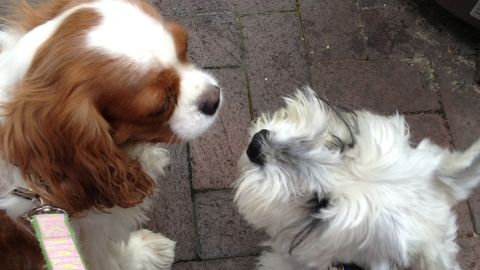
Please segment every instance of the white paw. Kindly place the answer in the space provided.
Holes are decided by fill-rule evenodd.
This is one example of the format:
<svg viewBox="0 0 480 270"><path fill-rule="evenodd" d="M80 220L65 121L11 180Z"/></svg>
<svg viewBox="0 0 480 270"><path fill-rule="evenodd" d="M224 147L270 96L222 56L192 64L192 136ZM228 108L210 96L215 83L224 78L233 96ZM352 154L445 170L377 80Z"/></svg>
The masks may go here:
<svg viewBox="0 0 480 270"><path fill-rule="evenodd" d="M131 146L126 149L130 156L130 157L138 160L147 174L153 178L157 177L164 174L164 168L168 165L170 160L170 156L169 151L164 148L159 144L138 144L140 145Z"/></svg>
<svg viewBox="0 0 480 270"><path fill-rule="evenodd" d="M131 265L131 270L169 270L174 261L175 247L175 242L158 233L154 233L148 230L143 229L132 233L127 247L131 256L128 263Z"/></svg>

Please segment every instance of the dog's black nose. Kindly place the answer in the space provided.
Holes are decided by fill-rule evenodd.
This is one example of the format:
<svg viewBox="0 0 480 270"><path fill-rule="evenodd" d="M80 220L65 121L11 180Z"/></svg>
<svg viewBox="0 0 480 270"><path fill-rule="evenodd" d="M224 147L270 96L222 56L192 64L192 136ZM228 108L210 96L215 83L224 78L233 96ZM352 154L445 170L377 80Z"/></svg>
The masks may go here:
<svg viewBox="0 0 480 270"><path fill-rule="evenodd" d="M262 129L262 130L256 133L253 137L248 147L247 151L247 155L250 161L261 166L263 166L265 162L265 157L263 153L262 152L262 145L267 137L269 133L269 131L265 129Z"/></svg>
<svg viewBox="0 0 480 270"><path fill-rule="evenodd" d="M210 85L207 91L200 98L198 105L199 110L204 114L210 116L214 115L218 108L220 103L221 96L221 92L219 87L215 85Z"/></svg>

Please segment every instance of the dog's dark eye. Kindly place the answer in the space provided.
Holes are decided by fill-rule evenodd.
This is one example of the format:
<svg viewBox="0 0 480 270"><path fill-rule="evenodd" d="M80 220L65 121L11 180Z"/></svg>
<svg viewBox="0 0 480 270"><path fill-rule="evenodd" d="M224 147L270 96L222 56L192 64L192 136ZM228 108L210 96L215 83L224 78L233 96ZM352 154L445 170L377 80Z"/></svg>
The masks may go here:
<svg viewBox="0 0 480 270"><path fill-rule="evenodd" d="M149 115L149 116L154 117L162 115L168 108L169 107L169 103L170 102L166 101L159 110Z"/></svg>
<svg viewBox="0 0 480 270"><path fill-rule="evenodd" d="M312 197L307 203L307 208L313 213L317 213L322 209L326 208L330 206L330 200L329 196L324 196L323 198L319 198L317 191L316 193L315 191Z"/></svg>
<svg viewBox="0 0 480 270"><path fill-rule="evenodd" d="M320 209L327 208L325 207L329 206L329 199L327 198L322 198L318 203L317 208Z"/></svg>
<svg viewBox="0 0 480 270"><path fill-rule="evenodd" d="M338 150L339 152L343 152L345 149L345 144L338 136L332 135L332 140L330 140L327 144L327 148L331 150Z"/></svg>
<svg viewBox="0 0 480 270"><path fill-rule="evenodd" d="M156 117L161 115L165 113L169 108L170 107L172 98L170 97L166 99L162 106L158 110L154 112L149 115L151 117Z"/></svg>

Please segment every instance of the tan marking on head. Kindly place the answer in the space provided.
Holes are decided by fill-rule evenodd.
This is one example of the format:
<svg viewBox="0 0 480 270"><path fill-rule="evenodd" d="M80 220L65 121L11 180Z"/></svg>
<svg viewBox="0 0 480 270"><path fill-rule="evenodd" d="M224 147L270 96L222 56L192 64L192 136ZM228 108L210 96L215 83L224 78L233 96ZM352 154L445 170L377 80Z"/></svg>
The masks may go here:
<svg viewBox="0 0 480 270"><path fill-rule="evenodd" d="M64 11L79 4L91 2L91 0L53 0L41 1L41 3L34 5L25 0L19 0L14 2L11 7L12 13L6 17L7 24L23 31L27 32L40 25L54 18Z"/></svg>
<svg viewBox="0 0 480 270"><path fill-rule="evenodd" d="M178 24L174 22L170 22L166 25L168 30L172 35L174 41L177 54L177 57L184 63L188 61L187 48L188 50L188 35L186 31L183 27Z"/></svg>

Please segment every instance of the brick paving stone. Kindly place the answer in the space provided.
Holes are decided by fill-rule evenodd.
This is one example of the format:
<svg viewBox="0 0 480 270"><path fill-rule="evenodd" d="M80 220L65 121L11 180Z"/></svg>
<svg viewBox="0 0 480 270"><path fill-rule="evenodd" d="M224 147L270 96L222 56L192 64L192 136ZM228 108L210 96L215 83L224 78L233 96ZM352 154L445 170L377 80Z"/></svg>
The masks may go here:
<svg viewBox="0 0 480 270"><path fill-rule="evenodd" d="M363 37L361 34L361 26L358 13L354 2L350 0L326 0L322 1L314 0L300 0L301 14L305 29L305 34L308 45L308 52L313 62L329 60L362 59L366 58L365 46Z"/></svg>
<svg viewBox="0 0 480 270"><path fill-rule="evenodd" d="M0 0L0 16L4 16L7 15L7 9L4 3L1 2L4 2ZM1 30L1 26L2 24L0 20L0 22L0 28Z"/></svg>
<svg viewBox="0 0 480 270"><path fill-rule="evenodd" d="M187 14L212 13L213 12L223 12L230 11L244 13L257 13L270 11L291 10L295 10L295 0L244 0L240 1L224 0L185 0L181 1L175 1L175 13L180 15Z"/></svg>
<svg viewBox="0 0 480 270"><path fill-rule="evenodd" d="M358 4L360 8L368 8L387 7L400 7L404 6L406 1L398 0L358 0Z"/></svg>
<svg viewBox="0 0 480 270"><path fill-rule="evenodd" d="M447 118L451 129L455 146L460 149L465 149L477 139L480 138L480 86L474 82L475 64L472 58L459 57L446 66L437 68L437 74L443 105L445 109Z"/></svg>
<svg viewBox="0 0 480 270"><path fill-rule="evenodd" d="M196 64L205 67L233 65L238 65L240 62L240 34L236 25L236 20L233 14L203 15L178 18L176 20L186 27L189 35L189 55L192 61Z"/></svg>
<svg viewBox="0 0 480 270"><path fill-rule="evenodd" d="M163 16L170 17L174 15L173 8L173 1L171 0L147 0L156 7L160 11Z"/></svg>
<svg viewBox="0 0 480 270"><path fill-rule="evenodd" d="M250 122L249 104L247 94L245 78L245 73L240 69L223 69L212 71L213 75L217 78L223 88L224 102L220 116L215 125L209 130L208 134L199 139L192 144L193 172L193 187L196 189L229 188L235 179L237 164L241 154L246 148L248 137L247 129Z"/></svg>
<svg viewBox="0 0 480 270"><path fill-rule="evenodd" d="M474 231L470 217L468 206L466 202L462 202L455 207L458 217L457 223L459 228L457 234L457 243L460 249L459 253L457 257L463 270L480 270L480 236L474 232Z"/></svg>
<svg viewBox="0 0 480 270"><path fill-rule="evenodd" d="M283 104L281 96L292 94L295 89L308 84L308 76L304 54L304 44L301 38L301 27L299 19L294 12L288 13L275 13L271 14L246 16L242 18L245 50L245 59L249 77L254 114L257 115L262 112L275 110Z"/></svg>
<svg viewBox="0 0 480 270"><path fill-rule="evenodd" d="M440 108L436 93L430 88L422 65L412 64L396 61L367 62L361 61L347 62L313 63L311 72L314 89L320 94L335 104L343 106L351 109L368 109L382 113L388 113L414 111L436 110Z"/></svg>
<svg viewBox="0 0 480 270"><path fill-rule="evenodd" d="M413 58L419 55L426 55L437 60L443 59L447 59L452 55L470 55L475 53L475 43L471 42L461 42L465 40L473 39L474 33L470 33L469 28L455 19L440 17L435 13L426 18L423 14L419 14L417 8L409 6L401 9L382 8L362 10L360 15L365 26L365 34L367 37L367 54L370 59L384 59Z"/></svg>
<svg viewBox="0 0 480 270"><path fill-rule="evenodd" d="M440 5L439 5L437 0L414 0L412 1L403 1L409 5L409 9L408 12L419 14L421 18L428 22L428 26L436 31L435 34L444 46L447 45L451 50L451 54L461 54L459 55L475 54L477 45L480 40L480 34L479 29L474 28L455 16ZM432 58L438 57L436 53Z"/></svg>
<svg viewBox="0 0 480 270"><path fill-rule="evenodd" d="M469 199L469 201L472 213L474 220L474 224L476 233L480 235L480 186L473 191L473 192Z"/></svg>
<svg viewBox="0 0 480 270"><path fill-rule="evenodd" d="M238 257L240 258L235 258L219 260L215 260L199 262L188 262L178 263L173 266L173 270L250 270L255 269L256 261L256 257Z"/></svg>
<svg viewBox="0 0 480 270"><path fill-rule="evenodd" d="M415 145L425 138L429 138L433 142L443 147L448 148L450 147L450 137L446 128L444 119L438 114L423 114L419 115L407 115L405 118L409 125L412 141Z"/></svg>
<svg viewBox="0 0 480 270"><path fill-rule="evenodd" d="M439 45L435 39L423 24L418 24L416 15L409 12L403 12L398 10L386 9L374 9L372 10L366 10L362 11L362 18L365 24L365 32L368 38L367 41L368 48L367 49L369 58L373 59L392 58L413 58L418 51L418 48L422 48L427 43L432 43L429 45Z"/></svg>
<svg viewBox="0 0 480 270"><path fill-rule="evenodd" d="M159 179L158 190L153 200L152 206L153 210L148 216L152 219L147 227L155 232L159 232L167 236L171 239L177 242L175 260L189 260L195 258L195 244L196 240L195 229L193 222L193 212L191 192L189 177L187 149L185 145L169 146L171 157L171 165L167 168L165 177Z"/></svg>
<svg viewBox="0 0 480 270"><path fill-rule="evenodd" d="M473 58L458 57L448 65L438 68L438 78L443 104L456 148L461 149L465 149L478 139L480 138L480 86L474 82L474 78L475 66ZM470 201L472 209L472 213L475 219L476 231L480 234L480 188L477 188L471 196Z"/></svg>
<svg viewBox="0 0 480 270"><path fill-rule="evenodd" d="M201 247L199 256L203 259L208 259L224 257L245 256L255 255L259 253L260 249L258 245L262 241L267 239L262 232L256 231L246 223L237 211L233 204L233 191L214 191L198 193L195 196L195 200L197 220L197 229Z"/></svg>
<svg viewBox="0 0 480 270"><path fill-rule="evenodd" d="M11 6L11 5L15 3L15 1L7 0L0 0L0 16L8 16L10 12ZM4 25L4 23L1 17L0 18L0 28L1 30ZM32 2L31 0L27 2Z"/></svg>

